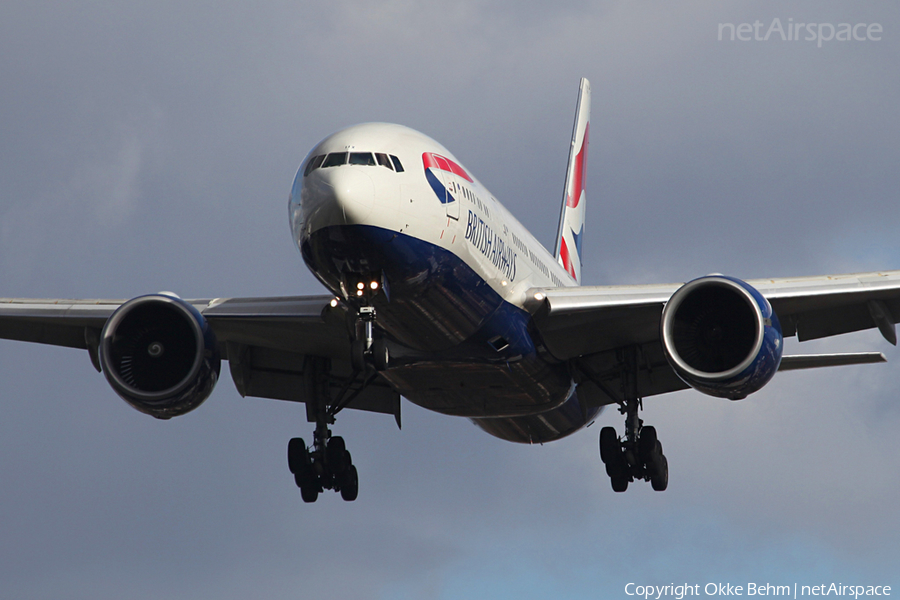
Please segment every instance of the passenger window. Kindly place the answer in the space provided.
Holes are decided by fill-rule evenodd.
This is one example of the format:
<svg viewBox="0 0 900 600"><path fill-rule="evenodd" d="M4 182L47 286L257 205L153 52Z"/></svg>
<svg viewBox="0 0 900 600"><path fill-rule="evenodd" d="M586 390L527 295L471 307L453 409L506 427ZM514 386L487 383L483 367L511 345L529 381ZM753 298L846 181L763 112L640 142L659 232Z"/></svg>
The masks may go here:
<svg viewBox="0 0 900 600"><path fill-rule="evenodd" d="M309 173L318 168L322 165L325 155L318 155L309 161L306 168L304 173L304 177L309 175Z"/></svg>
<svg viewBox="0 0 900 600"><path fill-rule="evenodd" d="M381 166L383 166L391 170L393 170L391 163L387 155L383 153L377 153L375 154L378 164Z"/></svg>
<svg viewBox="0 0 900 600"><path fill-rule="evenodd" d="M372 154L368 152L351 152L349 158L349 164L356 165L375 166L375 161Z"/></svg>
<svg viewBox="0 0 900 600"><path fill-rule="evenodd" d="M346 164L347 160L347 153L346 152L342 153L334 153L328 154L324 161L322 165L323 168L332 167Z"/></svg>
<svg viewBox="0 0 900 600"><path fill-rule="evenodd" d="M402 165L400 161L397 156L391 155L390 154L390 158L397 172L404 172L403 166Z"/></svg>

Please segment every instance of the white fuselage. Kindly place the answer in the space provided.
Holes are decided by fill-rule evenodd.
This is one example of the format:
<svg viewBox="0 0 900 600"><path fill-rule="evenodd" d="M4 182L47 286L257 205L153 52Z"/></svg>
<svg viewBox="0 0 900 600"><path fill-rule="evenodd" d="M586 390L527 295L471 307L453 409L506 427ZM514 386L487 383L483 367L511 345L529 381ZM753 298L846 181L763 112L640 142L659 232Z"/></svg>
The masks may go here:
<svg viewBox="0 0 900 600"><path fill-rule="evenodd" d="M410 400L436 411L473 418L494 435L520 441L539 441L561 437L583 425L586 411L574 407L573 383L564 365L548 363L529 328L529 315L522 309L529 289L577 285L562 266L446 148L421 133L398 125L375 123L350 127L328 137L311 150L296 176L290 199L290 219L295 241L311 271L348 306L371 305L378 309L377 325L391 343L392 367L381 375ZM573 422L553 423L553 413L579 413ZM383 284L374 295L367 286L372 280ZM497 430L503 423L516 431Z"/></svg>

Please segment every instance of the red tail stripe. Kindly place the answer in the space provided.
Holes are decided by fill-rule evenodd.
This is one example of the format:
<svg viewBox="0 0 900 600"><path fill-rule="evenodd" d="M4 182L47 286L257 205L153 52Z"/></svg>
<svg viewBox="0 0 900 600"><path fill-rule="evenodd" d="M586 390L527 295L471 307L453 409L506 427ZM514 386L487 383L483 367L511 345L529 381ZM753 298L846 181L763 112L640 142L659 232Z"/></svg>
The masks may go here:
<svg viewBox="0 0 900 600"><path fill-rule="evenodd" d="M560 258L562 259L563 265L566 270L571 276L573 279L577 279L574 265L572 262L567 245L563 236L561 241L560 254Z"/></svg>
<svg viewBox="0 0 900 600"><path fill-rule="evenodd" d="M589 122L585 127L585 131L581 148L575 158L572 185L572 194L568 196L566 206L573 208L577 207L585 187L585 177L589 132Z"/></svg>

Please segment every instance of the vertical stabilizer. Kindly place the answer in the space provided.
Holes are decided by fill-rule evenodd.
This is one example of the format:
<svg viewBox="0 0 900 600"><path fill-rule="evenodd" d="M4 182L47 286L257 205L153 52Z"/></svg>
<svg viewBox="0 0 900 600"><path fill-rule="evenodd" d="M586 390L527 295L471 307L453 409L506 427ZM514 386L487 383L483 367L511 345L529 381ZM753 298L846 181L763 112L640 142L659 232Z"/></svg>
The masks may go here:
<svg viewBox="0 0 900 600"><path fill-rule="evenodd" d="M585 193L585 180L588 149L591 92L589 80L582 78L579 91L572 139L570 149L556 245L555 255L558 261L566 270L576 283L581 284L582 251L582 237L584 229Z"/></svg>

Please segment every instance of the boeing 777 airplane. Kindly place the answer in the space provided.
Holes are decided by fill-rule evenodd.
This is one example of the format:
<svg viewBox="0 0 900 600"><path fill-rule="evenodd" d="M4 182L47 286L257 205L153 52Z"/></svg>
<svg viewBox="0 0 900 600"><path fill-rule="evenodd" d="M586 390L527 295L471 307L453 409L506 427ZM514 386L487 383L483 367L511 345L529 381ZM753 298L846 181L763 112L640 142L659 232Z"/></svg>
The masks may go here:
<svg viewBox="0 0 900 600"><path fill-rule="evenodd" d="M0 337L84 349L118 395L135 409L163 420L195 410L213 391L224 358L240 395L304 403L308 421L315 424L311 445L299 437L288 441L288 465L304 501L313 502L323 490L336 490L347 501L357 498L359 477L343 439L329 430L342 409L356 409L393 415L400 426L401 396L434 412L468 418L491 435L514 442L541 443L558 440L588 425L606 405L617 405L626 422L621 436L612 426L600 430L599 451L614 490L621 493L635 480L649 481L655 490L666 490L669 469L655 428L638 418L643 398L688 388L734 401L762 389L778 371L886 361L881 352L784 356L783 337L796 336L802 341L873 328L896 345L895 323L900 319L900 271L745 281L718 273L672 285L581 286L590 103L590 83L581 80L554 253L549 253L449 150L423 134L395 124L367 123L335 132L315 146L301 164L291 190L288 209L293 238L306 264L330 294L294 297L183 299L167 291L126 300L0 299Z"/></svg>

